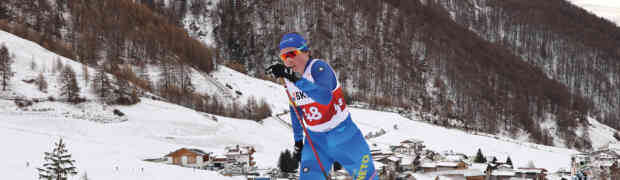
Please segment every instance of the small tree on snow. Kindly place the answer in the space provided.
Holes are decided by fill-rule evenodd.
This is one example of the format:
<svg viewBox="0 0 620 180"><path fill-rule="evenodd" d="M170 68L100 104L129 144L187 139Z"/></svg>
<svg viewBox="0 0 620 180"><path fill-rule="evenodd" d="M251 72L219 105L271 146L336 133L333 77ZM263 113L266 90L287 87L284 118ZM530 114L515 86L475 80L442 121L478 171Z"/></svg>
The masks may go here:
<svg viewBox="0 0 620 180"><path fill-rule="evenodd" d="M10 55L7 47L4 44L0 46L0 83L2 86L2 91L6 91L7 86L9 85L9 81L14 74L14 73L11 68L11 64L13 63L13 59Z"/></svg>
<svg viewBox="0 0 620 180"><path fill-rule="evenodd" d="M65 96L67 97L69 102L76 102L76 101L79 96L80 89L77 82L76 75L72 68L68 65L64 67L62 72L61 73L61 79L60 77L61 83L61 96Z"/></svg>
<svg viewBox="0 0 620 180"><path fill-rule="evenodd" d="M278 166L282 172L292 173L293 172L298 168L297 160L294 158L292 153L287 149L285 151L281 153L279 157Z"/></svg>
<svg viewBox="0 0 620 180"><path fill-rule="evenodd" d="M75 161L71 159L71 154L69 154L61 137L58 143L55 143L55 146L52 152L45 152L44 160L45 160L42 168L36 168L39 172L39 179L54 180L66 180L69 176L78 174L77 169L74 165Z"/></svg>
<svg viewBox="0 0 620 180"><path fill-rule="evenodd" d="M48 84L45 78L42 73L40 73L37 78L35 82L35 85L36 83L38 89L42 92L47 92Z"/></svg>
<svg viewBox="0 0 620 180"><path fill-rule="evenodd" d="M477 163L486 163L487 161L483 154L482 155L481 149L478 149L478 151L475 157L474 162Z"/></svg>
<svg viewBox="0 0 620 180"><path fill-rule="evenodd" d="M84 84L87 86L90 79L89 77L88 66L85 64L83 64L82 69Z"/></svg>
<svg viewBox="0 0 620 180"><path fill-rule="evenodd" d="M106 74L103 65L101 65L97 67L97 68L95 76L92 80L92 88L97 97L98 97L104 101L106 101L107 96L110 96L111 90L111 84L110 80Z"/></svg>
<svg viewBox="0 0 620 180"><path fill-rule="evenodd" d="M507 164L511 166L513 166L513 164L509 156L508 156L506 161L506 165Z"/></svg>

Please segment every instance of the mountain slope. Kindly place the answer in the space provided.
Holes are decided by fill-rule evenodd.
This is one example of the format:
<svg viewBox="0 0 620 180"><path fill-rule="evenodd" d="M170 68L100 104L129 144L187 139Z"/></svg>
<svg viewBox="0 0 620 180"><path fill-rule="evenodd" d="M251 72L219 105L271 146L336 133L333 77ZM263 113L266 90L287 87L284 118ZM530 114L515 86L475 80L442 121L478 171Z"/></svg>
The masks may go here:
<svg viewBox="0 0 620 180"><path fill-rule="evenodd" d="M579 93L570 91L560 80L549 77L543 69L528 63L520 54L513 54L511 50L481 37L469 28L453 21L451 15L440 3L452 1L379 1L363 0L354 2L350 1L313 1L309 3L298 1L263 1L236 5L228 1L220 1L211 12L215 29L214 38L224 62L233 62L245 65L251 74L258 76L268 64L279 62L276 56L278 39L286 32L298 32L308 38L312 56L328 61L336 71L351 101L368 103L375 107L393 106L437 116L425 116L425 120L446 126L497 134L515 135L520 131L526 131L531 141L548 145L561 141L567 143L554 145L587 149L591 147L587 137L577 136L573 130L587 123L585 115L593 112L593 105L590 99L583 98ZM552 117L558 128L554 131L538 125ZM470 0L457 3L469 4ZM560 137L559 141L551 138ZM559 132L558 136L551 135Z"/></svg>
<svg viewBox="0 0 620 180"><path fill-rule="evenodd" d="M611 127L620 128L620 112L618 107L620 103L620 93L618 86L620 82L620 60L620 27L604 19L598 17L564 0L532 1L515 1L476 0L470 1L436 0L436 2L450 13L453 20L462 26L467 27L487 41L497 44L509 50L524 61L543 71L546 76L563 84L570 92L586 99L586 104L590 104L595 108L589 112L595 113L598 119Z"/></svg>
<svg viewBox="0 0 620 180"><path fill-rule="evenodd" d="M18 108L12 101L0 99L0 135L8 140L5 144L7 148L0 148L0 154L12 154L0 164L0 170L11 172L9 179L29 179L36 178L36 167L41 166L43 152L51 150L51 144L61 137L67 142L69 152L73 154L79 170L94 179L170 179L182 177L184 179L232 179L209 171L196 170L142 161L148 158L159 158L170 152L182 147L200 148L208 152L223 153L226 146L238 144L252 145L256 147L256 160L260 168L276 167L279 152L286 148L292 148L292 129L276 117L265 118L260 124L253 121L229 118L202 113L176 105L143 97L138 104L129 106L103 106L97 103L89 102L74 105L61 102L40 102L26 108ZM439 152L450 150L472 155L481 147L486 156L496 156L501 160L510 155L516 166L524 166L531 160L539 167L547 168L552 172L562 167L567 167L574 150L538 145L509 139L505 137L489 135L474 135L455 129L449 129L429 124L419 119L410 120L394 113L352 108L352 117L364 134L386 130L386 134L369 140L369 144L377 144L380 149L395 144L405 139L412 138L423 139L429 149ZM288 105L283 87L273 83L256 79L228 69L223 68L211 74L219 83L230 84L235 90L267 99L277 112L285 111ZM57 56L33 43L0 31L0 40L9 45L10 51L16 54L16 63L13 67L18 70L12 84L18 83L25 74L29 74L27 61L34 57L35 61L41 57ZM594 140L603 144L612 137L613 129L590 120L594 125L590 132L610 132L601 135L590 134ZM104 114L116 108L127 115L123 121L113 121L105 123L96 120L99 114ZM32 98L43 96L35 93L21 93L21 97ZM31 87L23 86L13 86L15 92L24 92ZM65 64L80 65L69 59L63 59ZM284 122L288 122L288 114L280 116ZM95 114L91 116L79 116L79 114ZM48 60L36 61L42 64Z"/></svg>

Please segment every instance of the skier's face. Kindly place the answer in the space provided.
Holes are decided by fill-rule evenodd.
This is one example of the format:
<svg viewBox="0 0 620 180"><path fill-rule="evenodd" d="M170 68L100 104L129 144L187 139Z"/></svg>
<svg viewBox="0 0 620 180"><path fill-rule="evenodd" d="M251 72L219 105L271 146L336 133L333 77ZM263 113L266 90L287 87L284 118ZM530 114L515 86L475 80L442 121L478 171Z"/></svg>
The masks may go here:
<svg viewBox="0 0 620 180"><path fill-rule="evenodd" d="M307 62L309 58L308 53L304 52L301 52L293 57L289 56L284 59L283 60L286 66L289 67L294 71L298 73L303 74L304 69ZM297 50L297 49L293 47L289 47L281 50L280 49L280 54L284 54Z"/></svg>

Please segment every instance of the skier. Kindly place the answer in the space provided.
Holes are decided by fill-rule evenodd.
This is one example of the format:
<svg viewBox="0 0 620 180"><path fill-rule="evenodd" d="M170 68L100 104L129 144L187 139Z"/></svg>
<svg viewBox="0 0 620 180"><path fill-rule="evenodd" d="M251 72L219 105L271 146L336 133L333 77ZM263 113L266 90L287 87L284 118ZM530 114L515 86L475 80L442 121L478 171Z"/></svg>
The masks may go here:
<svg viewBox="0 0 620 180"><path fill-rule="evenodd" d="M283 36L279 46L281 59L285 64L275 64L266 69L266 72L273 74L275 78L284 78L289 96L292 102L290 110L295 142L295 151L297 160L301 161L300 172L300 180L314 180L327 178L325 170L329 170L334 162L339 162L355 180L378 180L373 161L368 145L359 129L352 120L345 103L341 86L337 80L334 70L324 61L320 59L313 59L310 55L306 40L300 35L296 33L288 33ZM307 132L304 142L303 127L298 118L303 118ZM297 117L294 107L302 117ZM294 72L299 73L301 77L297 76Z"/></svg>

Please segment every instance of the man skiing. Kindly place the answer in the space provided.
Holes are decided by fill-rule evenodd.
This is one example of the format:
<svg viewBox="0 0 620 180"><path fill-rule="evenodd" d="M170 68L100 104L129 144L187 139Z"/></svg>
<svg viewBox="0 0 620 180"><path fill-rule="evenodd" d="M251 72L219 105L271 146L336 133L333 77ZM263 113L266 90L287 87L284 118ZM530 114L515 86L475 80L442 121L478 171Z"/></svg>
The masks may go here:
<svg viewBox="0 0 620 180"><path fill-rule="evenodd" d="M345 103L341 86L337 80L334 70L324 61L310 57L306 40L300 35L296 33L288 33L283 36L279 45L280 57L285 64L276 64L269 67L266 71L272 74L277 78L284 78L287 92L291 101L290 110L295 142L295 149L298 161L301 161L300 172L300 180L314 180L328 178L325 171L330 169L333 163L337 162L343 166L355 180L378 180L373 161L368 145L359 129L352 120ZM301 124L299 118L303 118L305 125ZM301 77L296 76L294 72L300 73ZM304 142L304 129L307 134ZM297 117L297 112L303 117Z"/></svg>

